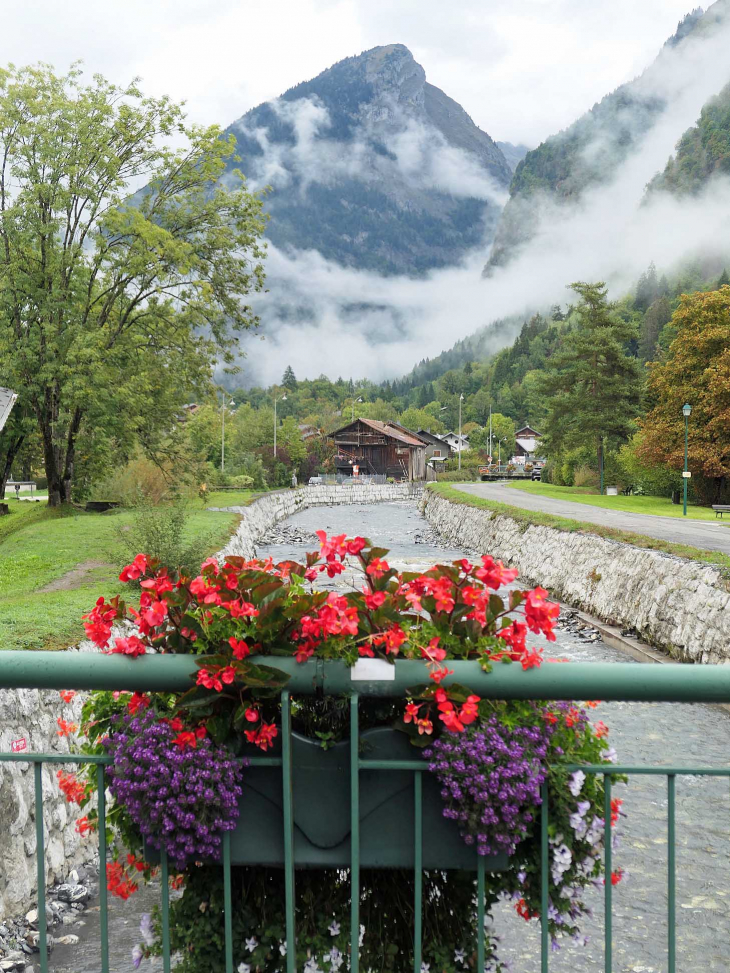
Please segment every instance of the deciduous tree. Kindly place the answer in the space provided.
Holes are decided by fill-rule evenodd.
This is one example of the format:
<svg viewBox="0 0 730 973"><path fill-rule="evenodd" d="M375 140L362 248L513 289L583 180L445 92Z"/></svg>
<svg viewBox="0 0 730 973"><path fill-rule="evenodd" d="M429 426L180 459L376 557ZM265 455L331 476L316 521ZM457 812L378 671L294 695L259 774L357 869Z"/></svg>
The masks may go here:
<svg viewBox="0 0 730 973"><path fill-rule="evenodd" d="M671 321L677 331L666 361L650 366L648 392L652 407L641 425L643 435L638 452L648 463L665 463L670 469L681 470L684 462L684 422L682 407L686 403L691 405L688 458L695 491L706 502L716 502L726 493L730 474L730 286L719 290L683 295Z"/></svg>
<svg viewBox="0 0 730 973"><path fill-rule="evenodd" d="M239 173L224 173L234 150L234 138L224 139L218 128L187 127L181 107L164 98L144 98L136 83L122 89L97 76L90 85L82 85L78 68L61 77L45 66L0 71L0 379L23 393L40 431L51 506L70 500L79 439L87 428L116 414L148 427L155 416L163 427L174 390L182 391L184 370L203 381L216 357L231 360L235 332L257 324L246 296L263 285L261 236L264 226L260 199L247 191ZM148 410L146 419L137 406L141 398ZM157 396L155 385L169 394Z"/></svg>

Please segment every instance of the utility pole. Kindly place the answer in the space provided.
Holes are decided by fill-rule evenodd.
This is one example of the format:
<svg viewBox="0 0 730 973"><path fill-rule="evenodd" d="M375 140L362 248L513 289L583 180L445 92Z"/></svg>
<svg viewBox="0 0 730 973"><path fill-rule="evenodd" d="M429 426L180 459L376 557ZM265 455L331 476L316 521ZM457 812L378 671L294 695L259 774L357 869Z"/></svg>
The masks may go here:
<svg viewBox="0 0 730 973"><path fill-rule="evenodd" d="M458 453L458 466L459 472L461 469L461 463L462 441L462 403L464 399L464 396L462 392L459 399L459 430Z"/></svg>
<svg viewBox="0 0 730 973"><path fill-rule="evenodd" d="M287 398L286 393L279 398L274 397L274 445L273 449L274 457L278 456L277 455L277 405L278 401L286 401Z"/></svg>
<svg viewBox="0 0 730 973"><path fill-rule="evenodd" d="M492 407L490 401L489 414L489 450L490 464L493 460L492 447Z"/></svg>

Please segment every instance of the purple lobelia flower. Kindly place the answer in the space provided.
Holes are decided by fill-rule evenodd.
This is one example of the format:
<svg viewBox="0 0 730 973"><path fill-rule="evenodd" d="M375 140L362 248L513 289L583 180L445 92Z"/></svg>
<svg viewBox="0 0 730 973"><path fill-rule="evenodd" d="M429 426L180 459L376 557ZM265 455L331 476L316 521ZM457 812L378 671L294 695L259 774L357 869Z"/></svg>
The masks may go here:
<svg viewBox="0 0 730 973"><path fill-rule="evenodd" d="M225 748L216 746L207 738L197 741L196 747L181 746L173 742L177 734L166 722L160 722L152 709L139 714L120 717L105 744L114 761L108 772L110 790L118 802L125 808L145 839L155 848L164 849L175 866L182 869L191 860L220 859L222 832L234 830L239 813L238 800L242 792L240 785L240 764Z"/></svg>
<svg viewBox="0 0 730 973"><path fill-rule="evenodd" d="M444 804L444 816L457 822L466 844L476 844L479 855L513 854L518 844L527 834L529 826L535 819L535 808L541 804L540 789L547 777L546 757L553 728L547 724L507 727L495 715L484 721L470 725L461 734L444 733L425 754L429 761L429 768L439 780Z"/></svg>

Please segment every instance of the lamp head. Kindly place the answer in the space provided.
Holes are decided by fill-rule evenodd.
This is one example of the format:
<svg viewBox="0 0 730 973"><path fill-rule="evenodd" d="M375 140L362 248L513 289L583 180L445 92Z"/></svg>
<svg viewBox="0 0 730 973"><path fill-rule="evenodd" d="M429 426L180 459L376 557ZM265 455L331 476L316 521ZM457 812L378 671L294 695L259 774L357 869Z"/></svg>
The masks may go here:
<svg viewBox="0 0 730 973"><path fill-rule="evenodd" d="M685 417L689 417L691 413L692 408L690 404L685 404L682 409L683 414Z"/></svg>
<svg viewBox="0 0 730 973"><path fill-rule="evenodd" d="M286 401L287 399L287 398L286 394L285 394L281 396L281 401Z"/></svg>

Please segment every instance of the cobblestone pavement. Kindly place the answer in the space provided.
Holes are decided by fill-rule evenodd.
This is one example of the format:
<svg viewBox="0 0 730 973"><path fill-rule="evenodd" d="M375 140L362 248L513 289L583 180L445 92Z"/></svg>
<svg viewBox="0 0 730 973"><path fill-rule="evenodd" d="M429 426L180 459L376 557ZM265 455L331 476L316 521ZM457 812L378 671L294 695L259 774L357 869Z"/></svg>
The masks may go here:
<svg viewBox="0 0 730 973"><path fill-rule="evenodd" d="M677 780L677 970L686 973L730 970L730 781L692 776ZM666 973L667 835L666 779L662 777L633 777L628 786L615 787L615 795L623 798L626 817L620 820L621 841L614 855L614 867L625 869L626 879L613 889L614 973ZM592 713L611 727L610 739L624 765L723 766L730 764L730 715L705 705L606 703ZM266 537L258 553L278 559L300 556L312 543L293 543L289 538L310 535L321 527L329 533L365 534L391 552L390 561L400 567L423 568L437 560L452 560L465 553L441 547L414 505L401 503L310 509L286 522L297 530L271 534L271 545ZM505 902L496 911L495 923L502 940L500 953L516 973L539 973L539 922L524 923ZM550 957L550 970L559 973L603 973L603 891L589 893L595 916L583 925L590 942L583 948L567 942ZM141 911L150 911L158 892L147 888L123 904L114 899L111 910L112 973L132 973L131 955ZM91 914L79 946L56 949L51 967L57 973L98 973L98 926ZM631 661L601 641L585 642L576 634L562 629L550 653L581 662ZM145 962L142 970L156 973L162 966Z"/></svg>

